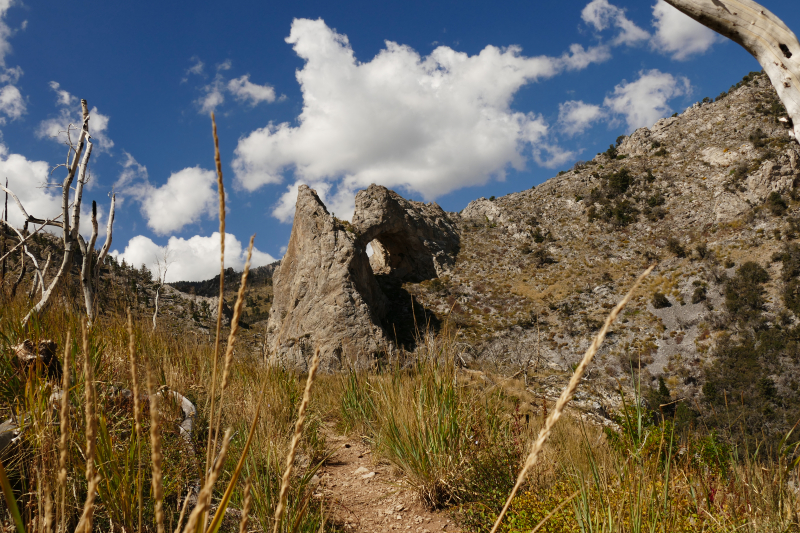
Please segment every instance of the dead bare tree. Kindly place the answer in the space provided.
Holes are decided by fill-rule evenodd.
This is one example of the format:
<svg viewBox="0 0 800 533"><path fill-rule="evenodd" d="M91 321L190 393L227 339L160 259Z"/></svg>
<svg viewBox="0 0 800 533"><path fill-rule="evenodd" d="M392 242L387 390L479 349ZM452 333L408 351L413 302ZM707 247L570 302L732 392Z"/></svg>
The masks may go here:
<svg viewBox="0 0 800 533"><path fill-rule="evenodd" d="M156 283L156 293L154 301L155 305L155 309L153 317L153 332L156 329L159 306L160 290L165 283L167 272L169 267L173 261L171 259L171 252L168 246L160 257L156 256L156 274L157 278Z"/></svg>
<svg viewBox="0 0 800 533"><path fill-rule="evenodd" d="M0 188L12 197L23 216L25 223L25 234L29 224L62 228L63 257L59 268L48 284L46 280L49 258L44 268L40 268L35 256L28 250L26 236L3 219L3 224L16 233L24 252L30 259L33 266L35 279L34 286L42 290L39 300L24 317L22 325L27 325L32 316L41 312L48 306L54 291L71 269L76 244L80 247L83 240L79 233L82 198L84 186L87 182L88 164L92 149L91 137L89 133L89 116L87 100L81 100L83 120L77 145L73 145L70 136L70 131L74 126L70 124L67 131L68 154L66 164L67 174L61 185L62 203L62 213L53 219L40 219L28 214L19 198L9 189L0 185ZM93 236L90 240L92 247L85 246L84 264L86 268L86 255L91 257L97 229L96 206L93 210ZM106 245L110 245L111 237L111 225L113 221L114 198L109 218L109 227ZM77 175L77 180L71 202L69 198Z"/></svg>
<svg viewBox="0 0 800 533"><path fill-rule="evenodd" d="M793 123L794 139L800 143L800 43L794 33L776 16L761 5L751 0L665 0L672 6L704 25L739 44L754 56L763 67Z"/></svg>

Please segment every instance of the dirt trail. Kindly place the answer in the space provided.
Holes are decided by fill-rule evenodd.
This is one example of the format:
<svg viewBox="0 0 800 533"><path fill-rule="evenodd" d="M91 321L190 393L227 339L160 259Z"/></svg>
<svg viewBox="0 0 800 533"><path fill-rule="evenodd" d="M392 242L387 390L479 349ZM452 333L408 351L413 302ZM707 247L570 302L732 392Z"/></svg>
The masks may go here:
<svg viewBox="0 0 800 533"><path fill-rule="evenodd" d="M414 492L398 477L393 474L391 465L379 464L374 460L368 445L347 437L330 435L328 441L336 451L319 473L320 482L315 492L318 497L325 496L328 501L334 502L333 511L335 520L345 526L346 531L369 533L377 533L394 530L421 533L432 533L441 531L460 532L446 512L430 512L418 500Z"/></svg>

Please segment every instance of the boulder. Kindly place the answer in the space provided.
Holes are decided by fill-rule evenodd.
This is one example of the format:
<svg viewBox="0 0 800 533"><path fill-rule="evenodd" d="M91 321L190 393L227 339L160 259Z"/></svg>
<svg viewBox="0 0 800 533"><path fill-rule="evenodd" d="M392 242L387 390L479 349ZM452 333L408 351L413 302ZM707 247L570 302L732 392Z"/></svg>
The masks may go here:
<svg viewBox="0 0 800 533"><path fill-rule="evenodd" d="M9 458L14 454L8 451L13 449L12 444L19 435L20 433L19 428L12 418L0 423L0 461L7 462Z"/></svg>
<svg viewBox="0 0 800 533"><path fill-rule="evenodd" d="M17 361L17 368L23 378L27 377L32 368L39 372L43 372L50 380L60 380L62 375L62 368L60 363L56 354L57 346L55 342L48 339L44 339L35 344L30 340L26 340L12 347L15 353Z"/></svg>
<svg viewBox="0 0 800 533"><path fill-rule="evenodd" d="M306 369L316 349L320 349L321 369L328 371L337 370L345 364L357 364L361 361L371 361L375 355L387 349L388 343L381 326L386 300L372 272L364 244L327 210L315 191L304 185L299 188L293 227L286 253L273 275L274 297L267 327L272 362Z"/></svg>
<svg viewBox="0 0 800 533"><path fill-rule="evenodd" d="M461 218L469 220L477 220L482 221L487 220L494 223L506 223L508 220L501 211L496 203L483 197L469 203L460 213Z"/></svg>
<svg viewBox="0 0 800 533"><path fill-rule="evenodd" d="M772 192L785 193L791 189L800 171L798 167L798 156L800 152L797 147L791 146L785 153L780 155L776 160L768 160L762 163L758 170L748 176L745 183L747 189L746 199L754 204L762 203Z"/></svg>
<svg viewBox="0 0 800 533"><path fill-rule="evenodd" d="M453 266L459 247L460 240L455 226L441 207L435 203L425 203L407 200L385 187L373 184L366 189L358 192L355 199L355 211L352 224L364 247L370 243L373 253L369 260L375 274L387 274L404 281L417 282L441 276Z"/></svg>

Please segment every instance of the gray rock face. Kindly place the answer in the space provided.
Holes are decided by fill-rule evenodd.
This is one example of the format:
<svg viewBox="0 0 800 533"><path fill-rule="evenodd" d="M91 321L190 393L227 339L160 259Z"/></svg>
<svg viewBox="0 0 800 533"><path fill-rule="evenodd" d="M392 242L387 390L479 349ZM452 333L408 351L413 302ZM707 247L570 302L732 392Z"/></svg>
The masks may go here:
<svg viewBox="0 0 800 533"><path fill-rule="evenodd" d="M359 241L365 246L370 242L373 252L370 262L374 273L388 274L399 279L416 282L440 276L452 267L459 245L459 237L455 227L441 207L434 203L425 203L407 200L387 188L373 184L356 195L353 225L359 235Z"/></svg>
<svg viewBox="0 0 800 533"><path fill-rule="evenodd" d="M274 297L267 328L272 362L306 369L316 349L320 350L323 370L334 371L345 365L361 366L371 363L378 353L394 349L383 329L383 323L389 303L374 274L386 274L390 279L419 281L436 277L452 266L459 244L459 236L452 222L438 205L409 201L384 187L373 185L357 194L355 212L352 225L340 222L330 214L315 192L306 186L299 188L293 228L286 254L273 275ZM370 242L374 252L371 261L366 252L366 247Z"/></svg>
<svg viewBox="0 0 800 533"><path fill-rule="evenodd" d="M509 220L503 214L498 206L493 202L483 197L469 203L460 214L461 218L465 219L482 220L487 220L490 222L496 222L505 223Z"/></svg>
<svg viewBox="0 0 800 533"><path fill-rule="evenodd" d="M322 370L331 371L339 369L345 362L355 364L389 347L381 326L385 306L385 298L373 275L364 246L360 244L355 234L350 232L329 213L315 191L306 186L300 186L298 193L294 223L287 251L273 277L275 295L267 326L272 362L302 368L307 368L316 348L320 350Z"/></svg>

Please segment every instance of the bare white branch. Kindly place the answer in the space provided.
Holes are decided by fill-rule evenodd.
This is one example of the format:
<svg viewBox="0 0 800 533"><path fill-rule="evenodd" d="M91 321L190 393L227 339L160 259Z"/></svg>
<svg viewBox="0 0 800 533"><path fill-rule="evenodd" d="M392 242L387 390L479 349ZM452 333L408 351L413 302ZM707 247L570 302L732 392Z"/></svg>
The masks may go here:
<svg viewBox="0 0 800 533"><path fill-rule="evenodd" d="M726 37L738 43L754 56L763 67L793 123L795 139L800 143L800 43L794 33L776 16L757 2L750 0L665 0L671 5L695 20Z"/></svg>

